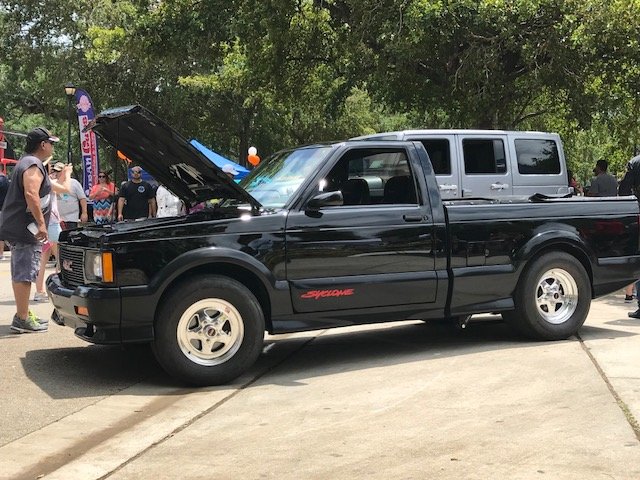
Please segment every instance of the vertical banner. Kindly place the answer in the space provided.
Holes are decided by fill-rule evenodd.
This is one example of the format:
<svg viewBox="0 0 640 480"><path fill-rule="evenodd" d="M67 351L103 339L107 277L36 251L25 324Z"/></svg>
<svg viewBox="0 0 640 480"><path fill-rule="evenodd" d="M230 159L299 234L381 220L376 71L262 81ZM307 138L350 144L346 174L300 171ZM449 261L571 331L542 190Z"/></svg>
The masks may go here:
<svg viewBox="0 0 640 480"><path fill-rule="evenodd" d="M75 96L80 134L80 140L83 175L83 188L87 196L92 186L98 182L99 165L98 148L97 138L94 132L83 132L83 130L90 121L94 119L95 115L91 99L87 92L81 89L76 89Z"/></svg>

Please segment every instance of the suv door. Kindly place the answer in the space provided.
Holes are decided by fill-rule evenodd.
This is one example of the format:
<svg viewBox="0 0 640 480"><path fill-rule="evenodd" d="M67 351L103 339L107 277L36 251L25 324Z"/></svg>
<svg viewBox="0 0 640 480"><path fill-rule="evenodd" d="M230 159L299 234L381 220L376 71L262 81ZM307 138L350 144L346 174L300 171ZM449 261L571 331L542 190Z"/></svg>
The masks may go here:
<svg viewBox="0 0 640 480"><path fill-rule="evenodd" d="M512 175L510 169L510 164L508 157L507 135L466 135L462 134L458 136L457 146L461 155L463 171L461 175L462 191L462 197L493 197L513 194Z"/></svg>
<svg viewBox="0 0 640 480"><path fill-rule="evenodd" d="M514 191L514 195L531 195L535 193L540 193L548 195L567 194L569 190L567 173L560 138L554 134L532 134L514 133L509 136L509 147L511 151Z"/></svg>
<svg viewBox="0 0 640 480"><path fill-rule="evenodd" d="M454 160L457 159L455 135L430 135L427 137L423 135L407 135L406 139L411 140L420 141L423 145L428 154L434 170L440 193L442 199L458 198L462 196L462 190L460 182L460 163Z"/></svg>
<svg viewBox="0 0 640 480"><path fill-rule="evenodd" d="M389 142L386 147L346 146L337 152L306 195L299 208L290 210L286 227L287 278L289 285L295 312L314 312L384 306L431 303L435 301L438 286L433 249L434 229L429 200L420 193L426 189L414 146ZM318 210L305 210L307 202L318 193L340 190L344 198L344 205L323 207Z"/></svg>

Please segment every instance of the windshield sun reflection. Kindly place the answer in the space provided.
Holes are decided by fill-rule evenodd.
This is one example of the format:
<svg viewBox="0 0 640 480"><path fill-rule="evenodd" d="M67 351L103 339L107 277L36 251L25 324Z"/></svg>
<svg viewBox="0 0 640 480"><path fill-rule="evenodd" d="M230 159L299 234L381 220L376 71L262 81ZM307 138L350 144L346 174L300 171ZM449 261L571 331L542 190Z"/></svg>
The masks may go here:
<svg viewBox="0 0 640 480"><path fill-rule="evenodd" d="M318 166L326 159L332 147L324 146L303 148L290 151L279 152L262 162L258 168L252 171L250 175L241 181L240 185L266 208L282 208L296 192L309 174L317 170Z"/></svg>

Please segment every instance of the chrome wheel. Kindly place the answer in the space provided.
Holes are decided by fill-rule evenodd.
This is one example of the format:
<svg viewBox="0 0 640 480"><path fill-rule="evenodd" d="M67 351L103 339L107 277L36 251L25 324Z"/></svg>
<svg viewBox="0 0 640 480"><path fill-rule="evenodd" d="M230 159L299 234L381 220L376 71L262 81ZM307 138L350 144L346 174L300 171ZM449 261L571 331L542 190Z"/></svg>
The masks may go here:
<svg viewBox="0 0 640 480"><path fill-rule="evenodd" d="M241 346L244 336L244 324L241 316L237 309L227 301L217 298L207 298L194 303L183 313L178 322L177 329L177 338L180 349L185 356L193 362L205 366L212 366L221 364L232 358Z"/></svg>
<svg viewBox="0 0 640 480"><path fill-rule="evenodd" d="M573 276L563 269L557 268L552 268L544 273L540 278L537 284L536 291L536 305L539 314L546 322L557 325L565 322L570 319L576 310L578 303L578 289L577 284Z"/></svg>

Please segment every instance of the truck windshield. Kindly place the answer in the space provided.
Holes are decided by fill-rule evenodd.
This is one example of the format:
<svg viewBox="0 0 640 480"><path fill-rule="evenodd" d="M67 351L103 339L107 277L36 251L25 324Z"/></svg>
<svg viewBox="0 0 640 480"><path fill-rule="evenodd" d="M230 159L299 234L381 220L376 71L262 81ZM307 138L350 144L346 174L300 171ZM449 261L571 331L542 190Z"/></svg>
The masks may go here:
<svg viewBox="0 0 640 480"><path fill-rule="evenodd" d="M307 177L319 168L320 164L325 161L332 148L328 146L310 147L293 150L278 152L264 161L239 183L243 188L266 208L282 208L296 192Z"/></svg>

